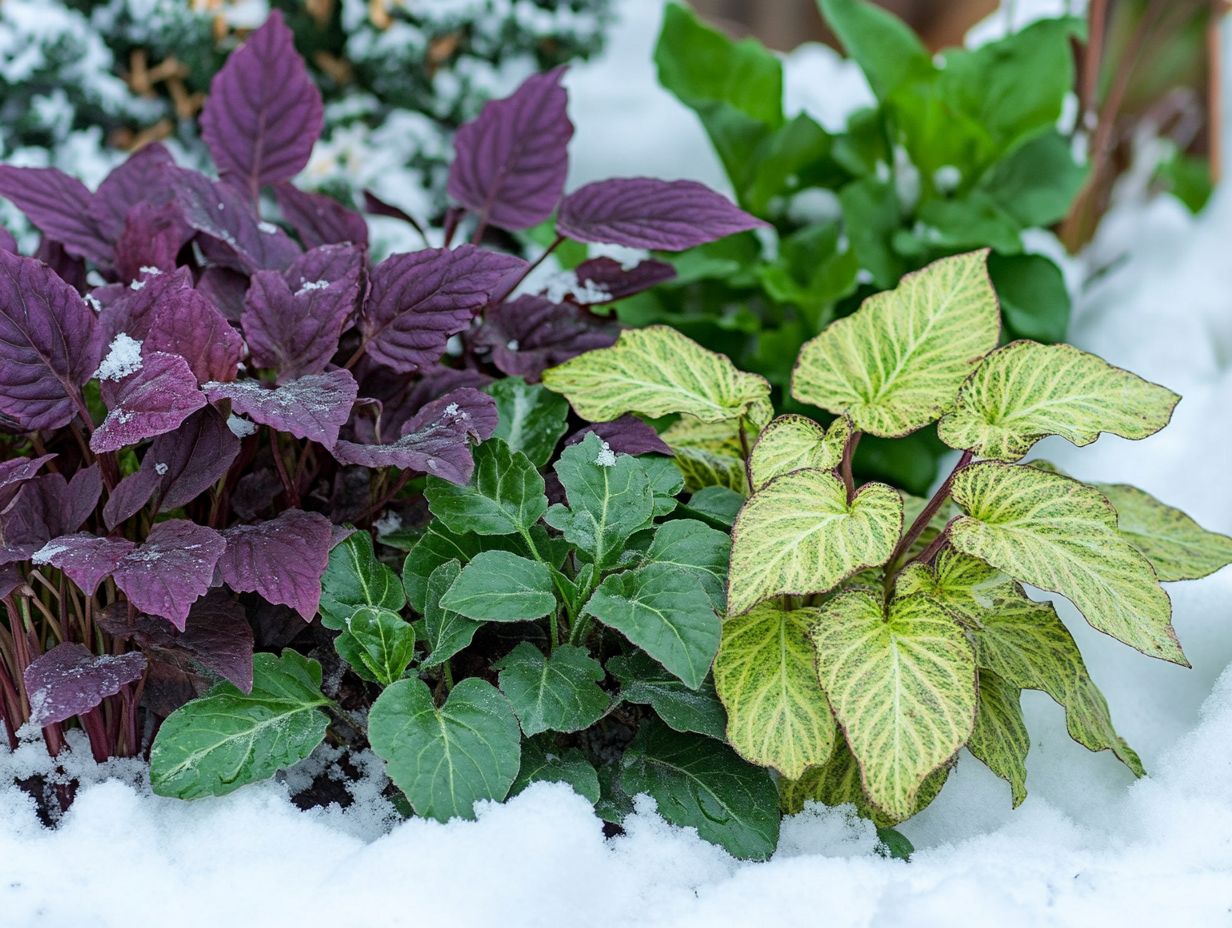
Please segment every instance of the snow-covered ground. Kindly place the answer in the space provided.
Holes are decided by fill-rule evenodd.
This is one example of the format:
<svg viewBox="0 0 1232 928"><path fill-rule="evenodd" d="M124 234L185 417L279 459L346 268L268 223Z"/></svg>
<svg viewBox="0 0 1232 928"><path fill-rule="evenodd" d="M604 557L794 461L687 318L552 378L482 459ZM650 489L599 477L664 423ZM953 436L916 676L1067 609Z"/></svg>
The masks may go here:
<svg viewBox="0 0 1232 928"><path fill-rule="evenodd" d="M1195 668L1188 671L1147 659L1090 630L1066 603L1060 606L1108 698L1119 729L1142 756L1152 776L1136 783L1108 754L1092 754L1067 739L1061 711L1045 697L1027 693L1025 704L1032 733L1027 802L1011 812L1008 787L965 755L936 803L902 828L918 848L911 864L876 857L872 827L835 810L815 809L786 822L778 855L764 865L739 862L641 807L622 838L607 840L587 803L560 785L538 785L506 804L480 807L478 821L444 825L414 819L389 828L389 810L365 779L351 808L300 812L276 783L251 787L226 798L186 804L147 796L122 764L116 778L85 787L58 830L42 829L27 798L14 789L0 790L0 924L3 928L257 925L338 928L363 925L528 928L535 926L838 926L1026 925L1211 926L1232 924L1232 669L1232 575L1232 568L1200 582L1172 586L1176 627ZM1171 427L1137 444L1107 437L1081 451L1054 439L1040 453L1081 478L1131 482L1188 511L1210 528L1232 533L1232 481L1228 481L1232 424L1232 189L1227 189L1195 220L1172 200L1125 204L1107 221L1096 244L1071 269L1075 282L1111 266L1079 294L1073 341L1184 394ZM578 121L574 182L614 172L715 177L713 156L689 117L654 89L648 54L657 0L630 0L631 21L613 43L616 62L576 69L570 81ZM859 85L821 50L794 54L788 78L798 107L834 106L821 88ZM34 745L0 761L0 783L37 760Z"/></svg>

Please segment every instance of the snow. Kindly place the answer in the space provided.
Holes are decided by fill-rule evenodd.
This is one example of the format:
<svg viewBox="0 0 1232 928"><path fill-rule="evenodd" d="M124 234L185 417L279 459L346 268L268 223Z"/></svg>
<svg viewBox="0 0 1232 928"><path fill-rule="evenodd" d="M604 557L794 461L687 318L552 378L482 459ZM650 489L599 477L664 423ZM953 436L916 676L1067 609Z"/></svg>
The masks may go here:
<svg viewBox="0 0 1232 928"><path fill-rule="evenodd" d="M595 463L602 467L613 467L616 463L616 454L610 447L609 443L605 441L601 443L601 448L596 457Z"/></svg>
<svg viewBox="0 0 1232 928"><path fill-rule="evenodd" d="M229 416L226 423L230 431L238 438L243 439L255 433L257 429L256 424L247 418L232 413Z"/></svg>
<svg viewBox="0 0 1232 928"><path fill-rule="evenodd" d="M118 381L140 370L143 364L141 350L143 342L132 338L127 333L121 332L112 340L108 352L94 375L101 381Z"/></svg>

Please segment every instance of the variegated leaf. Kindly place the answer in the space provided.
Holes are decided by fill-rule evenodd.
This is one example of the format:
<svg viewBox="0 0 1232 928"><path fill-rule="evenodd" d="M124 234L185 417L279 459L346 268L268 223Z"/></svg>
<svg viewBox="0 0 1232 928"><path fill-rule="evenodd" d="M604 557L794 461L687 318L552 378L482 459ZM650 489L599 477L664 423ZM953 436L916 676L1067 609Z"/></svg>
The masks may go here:
<svg viewBox="0 0 1232 928"><path fill-rule="evenodd" d="M979 693L975 726L967 746L973 755L987 766L996 775L1010 784L1014 808L1026 798L1026 758L1030 743L1020 703L1021 690L986 669L978 673Z"/></svg>
<svg viewBox="0 0 1232 928"><path fill-rule="evenodd" d="M744 494L748 492L748 483L739 432L739 421L730 419L716 422L704 422L689 416L683 416L660 435L673 451L675 461L684 476L686 488L692 492L711 486L720 486ZM745 441L751 442L755 439L750 429ZM754 424L746 422L746 430Z"/></svg>
<svg viewBox="0 0 1232 928"><path fill-rule="evenodd" d="M803 468L833 470L839 467L845 447L852 433L850 422L845 418L836 419L828 430L807 417L796 415L784 415L775 419L764 429L752 450L749 461L749 472L755 489L763 486L775 477Z"/></svg>
<svg viewBox="0 0 1232 928"><path fill-rule="evenodd" d="M1124 484L1095 484L1096 488L1105 495L1117 511L1117 525L1121 534L1151 562L1162 582L1197 579L1208 575L1232 562L1232 538L1204 529L1182 511L1168 506L1144 491Z"/></svg>

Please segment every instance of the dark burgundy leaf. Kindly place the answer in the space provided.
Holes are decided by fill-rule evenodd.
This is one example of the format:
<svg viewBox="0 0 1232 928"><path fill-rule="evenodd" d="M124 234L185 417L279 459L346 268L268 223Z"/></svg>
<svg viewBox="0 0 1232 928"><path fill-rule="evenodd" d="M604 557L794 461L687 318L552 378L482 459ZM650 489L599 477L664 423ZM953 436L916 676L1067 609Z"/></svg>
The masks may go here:
<svg viewBox="0 0 1232 928"><path fill-rule="evenodd" d="M125 219L116 241L114 262L117 276L126 281L139 279L147 268L154 268L169 273L176 267L176 259L181 249L192 237L194 232L185 222L177 205L171 202L156 203L142 202L133 207Z"/></svg>
<svg viewBox="0 0 1232 928"><path fill-rule="evenodd" d="M633 455L653 453L671 456L672 452L650 425L631 415L626 415L609 422L589 424L567 437L565 444L570 445L577 443L592 432L608 443L613 451Z"/></svg>
<svg viewBox="0 0 1232 928"><path fill-rule="evenodd" d="M211 302L196 290L186 288L173 294L158 307L144 336L143 350L147 352L162 352L178 355L186 360L198 383L234 380L243 351L243 340Z"/></svg>
<svg viewBox="0 0 1232 928"><path fill-rule="evenodd" d="M218 570L224 582L237 592L255 592L271 603L291 606L306 621L312 621L318 610L321 578L327 564L331 538L331 522L322 515L294 509L283 512L275 519L255 524L238 525L224 531L227 548L218 561Z"/></svg>
<svg viewBox="0 0 1232 928"><path fill-rule="evenodd" d="M33 257L46 265L65 283L81 295L87 288L87 273L85 260L69 253L57 242L42 234Z"/></svg>
<svg viewBox="0 0 1232 928"><path fill-rule="evenodd" d="M576 267L575 274L578 281L588 286L587 290L600 292L606 297L602 299L585 299L575 295L575 301L586 305L595 305L629 297L675 278L676 270L669 264L654 260L643 260L631 269L625 269L620 262L608 257L598 257L583 262Z"/></svg>
<svg viewBox="0 0 1232 928"><path fill-rule="evenodd" d="M575 240L615 244L638 248L679 251L767 224L741 210L721 195L699 183L685 180L669 181L650 178L624 178L600 181L588 184L565 197L560 206L557 221L558 232Z"/></svg>
<svg viewBox="0 0 1232 928"><path fill-rule="evenodd" d="M352 526L344 525L335 525L331 524L331 529L330 550L340 544L355 533L356 529Z"/></svg>
<svg viewBox="0 0 1232 928"><path fill-rule="evenodd" d="M42 727L60 722L89 711L99 705L105 698L116 694L126 685L140 679L146 668L146 659L138 651L119 655L96 655L79 643L63 643L53 648L30 663L23 674L31 708L30 722Z"/></svg>
<svg viewBox="0 0 1232 928"><path fill-rule="evenodd" d="M0 568L0 599L8 597L11 593L24 583L22 575L15 563L5 563Z"/></svg>
<svg viewBox="0 0 1232 928"><path fill-rule="evenodd" d="M33 554L31 560L36 565L49 564L63 571L82 591L92 596L102 580L113 572L122 558L135 548L135 543L122 538L102 537L87 533L77 533L53 538Z"/></svg>
<svg viewBox="0 0 1232 928"><path fill-rule="evenodd" d="M560 83L565 68L561 67L529 78L508 98L487 103L478 118L462 126L455 135L455 157L449 173L447 189L451 197L480 215L480 222L514 230L535 226L550 215L563 192L568 166L567 146L574 130L567 114L567 94Z"/></svg>
<svg viewBox="0 0 1232 928"><path fill-rule="evenodd" d="M103 343L95 315L79 294L39 261L0 251L0 413L14 420L24 430L56 429L67 425L77 412L78 387L90 379L99 363Z"/></svg>
<svg viewBox="0 0 1232 928"><path fill-rule="evenodd" d="M98 465L79 470L70 483L60 474L48 474L30 479L22 485L16 498L0 517L0 527L8 550L0 563L26 559L53 537L73 533L82 525L96 506L101 490Z"/></svg>
<svg viewBox="0 0 1232 928"><path fill-rule="evenodd" d="M253 634L243 607L221 589L213 589L194 603L190 610L185 629L181 632L174 631L163 622L140 614L129 634L146 652L157 652L159 656L179 663L185 658L226 679L245 692L251 692L252 682Z"/></svg>
<svg viewBox="0 0 1232 928"><path fill-rule="evenodd" d="M476 370L449 367L439 364L426 368L413 380L363 358L355 370L360 384L360 398L372 401L372 415L357 415L348 425L347 439L366 444L380 444L383 437L400 435L404 424L428 402L453 390L464 387L481 389L491 382L492 378Z"/></svg>
<svg viewBox="0 0 1232 928"><path fill-rule="evenodd" d="M140 368L117 378L100 375L102 397L109 411L107 416L90 437L90 448L97 452L114 451L175 429L192 413L206 405L206 398L198 388L197 379L183 357L162 352L152 352L141 356ZM107 364L117 351L114 347L103 363L103 374L108 373Z"/></svg>
<svg viewBox="0 0 1232 928"><path fill-rule="evenodd" d="M111 250L108 240L91 214L90 208L94 195L78 180L55 168L40 168L0 165L0 195L12 201L45 236L60 244L71 254L104 265L110 264Z"/></svg>
<svg viewBox="0 0 1232 928"><path fill-rule="evenodd" d="M614 319L601 317L575 305L554 303L541 296L526 295L488 309L483 323L474 335L475 347L490 349L492 363L505 374L536 382L544 370L587 351L612 346L619 335L620 326Z"/></svg>
<svg viewBox="0 0 1232 928"><path fill-rule="evenodd" d="M240 191L226 183L213 181L193 171L173 169L176 201L185 222L204 237L201 241L202 250L213 263L246 273L262 269L284 270L299 254L300 248L276 225L261 220L252 202Z"/></svg>
<svg viewBox="0 0 1232 928"><path fill-rule="evenodd" d="M391 256L372 269L372 286L361 323L367 354L375 360L401 373L410 373L437 362L443 354L448 338L465 330L476 312L509 286L527 266L522 259L465 245L454 250L432 249Z"/></svg>
<svg viewBox="0 0 1232 928"><path fill-rule="evenodd" d="M341 463L376 468L388 466L428 473L458 484L468 484L473 471L472 440L481 441L491 436L497 424L497 411L492 398L471 388L462 388L437 399L423 407L403 428L401 437L392 444L366 445L340 440L331 452Z"/></svg>
<svg viewBox="0 0 1232 928"><path fill-rule="evenodd" d="M264 512L272 508L272 504L284 488L278 476L268 467L246 473L238 481L230 497L230 504L234 513L243 519L254 519Z"/></svg>
<svg viewBox="0 0 1232 928"><path fill-rule="evenodd" d="M420 235L424 235L423 228L416 219L399 207L383 200L368 190L363 190L364 210L369 214L398 219L412 226Z"/></svg>
<svg viewBox="0 0 1232 928"><path fill-rule="evenodd" d="M63 513L62 534L74 531L87 521L101 499L102 487L101 470L97 463L78 470L68 482L63 493Z"/></svg>
<svg viewBox="0 0 1232 928"><path fill-rule="evenodd" d="M357 396L357 384L349 371L341 369L326 373L309 375L275 388L268 388L258 380L246 380L227 383L208 383L203 386L211 400L230 399L234 411L247 415L255 421L303 439L310 439L330 448L337 440L339 430L349 417Z"/></svg>
<svg viewBox="0 0 1232 928"><path fill-rule="evenodd" d="M3 512L8 505L18 494L23 484L35 477L43 465L58 456L52 453L35 458L20 457L0 462L0 512Z"/></svg>
<svg viewBox="0 0 1232 928"><path fill-rule="evenodd" d="M112 576L116 584L138 610L167 619L182 631L191 605L207 591L212 581L216 564L226 545L222 536L212 529L179 518L155 524L143 545L123 557Z"/></svg>
<svg viewBox="0 0 1232 928"><path fill-rule="evenodd" d="M302 58L295 51L293 35L276 9L242 46L231 54L223 68L214 76L201 119L202 136L222 177L236 184L254 199L262 185L291 179L305 166L323 126L322 96L313 83Z"/></svg>
<svg viewBox="0 0 1232 928"><path fill-rule="evenodd" d="M128 214L140 204L165 203L170 199L171 191L166 181L166 168L174 165L174 161L166 148L160 142L152 142L139 149L109 173L99 186L88 205L89 212L95 223L108 241L116 241L121 237Z"/></svg>
<svg viewBox="0 0 1232 928"><path fill-rule="evenodd" d="M325 245L349 243L365 248L368 243L368 231L366 222L361 215L329 196L299 190L291 183L280 183L275 186L275 194L284 218L299 235L304 245L310 249Z"/></svg>
<svg viewBox="0 0 1232 928"><path fill-rule="evenodd" d="M177 298L182 291L192 289L191 271L187 267L164 273L147 273L127 285L117 285L95 290L94 295L103 305L98 317L107 345L122 332L139 341L144 340L159 309L164 303Z"/></svg>
<svg viewBox="0 0 1232 928"><path fill-rule="evenodd" d="M0 225L0 250L6 251L13 254L19 254L17 242L9 231Z"/></svg>
<svg viewBox="0 0 1232 928"><path fill-rule="evenodd" d="M244 302L249 283L248 275L224 267L210 266L203 271L197 283L197 289L211 301L223 314L228 321L234 324L240 323L244 307Z"/></svg>
<svg viewBox="0 0 1232 928"><path fill-rule="evenodd" d="M136 513L150 500L162 480L152 466L147 468L144 464L137 472L124 477L110 492L103 509L104 523L109 531ZM147 451L146 457L150 458L151 452Z"/></svg>

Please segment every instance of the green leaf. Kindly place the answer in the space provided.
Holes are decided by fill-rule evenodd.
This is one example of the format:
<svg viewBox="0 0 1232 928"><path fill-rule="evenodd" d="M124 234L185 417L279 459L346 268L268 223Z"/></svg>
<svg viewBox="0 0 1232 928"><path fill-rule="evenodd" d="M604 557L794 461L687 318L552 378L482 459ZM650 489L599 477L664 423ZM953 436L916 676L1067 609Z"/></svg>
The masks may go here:
<svg viewBox="0 0 1232 928"><path fill-rule="evenodd" d="M376 558L371 537L366 531L357 531L332 549L321 581L322 589L320 604L321 617L325 627L337 630L345 629L347 617L358 607L366 606L397 611L405 604L404 590L395 572Z"/></svg>
<svg viewBox="0 0 1232 928"><path fill-rule="evenodd" d="M713 486L699 490L692 494L687 505L680 508L681 513L698 517L714 527L731 527L745 499L743 495L725 487Z"/></svg>
<svg viewBox="0 0 1232 928"><path fill-rule="evenodd" d="M485 390L495 400L499 417L493 437L504 440L511 450L523 452L537 468L545 466L557 444L567 429L568 404L563 398L545 389L540 384L528 384L519 377L509 377L490 384Z"/></svg>
<svg viewBox="0 0 1232 928"><path fill-rule="evenodd" d="M203 697L191 701L166 717L149 752L151 785L156 794L184 799L223 795L244 785L267 778L309 756L324 737L329 718L318 708L329 703L321 693L321 665L287 648L280 657L265 652L254 655L253 691L246 694L227 682L216 685Z"/></svg>
<svg viewBox="0 0 1232 928"><path fill-rule="evenodd" d="M643 723L622 761L621 786L629 796L644 792L656 800L659 814L673 824L695 828L703 839L719 845L737 858L766 860L777 847L779 828L776 788L767 771L745 762L722 743L702 736L679 733L649 720Z"/></svg>
<svg viewBox="0 0 1232 928"><path fill-rule="evenodd" d="M1060 435L1076 445L1085 447L1105 432L1136 440L1151 435L1167 425L1179 396L1170 391L1068 345L1045 345L1019 340L990 353L959 389L954 408L941 419L938 429L941 439L953 448L973 450L979 456L1010 462L1023 457L1035 442L1048 435Z"/></svg>
<svg viewBox="0 0 1232 928"><path fill-rule="evenodd" d="M677 506L676 496L684 490L685 483L683 474L672 458L650 454L637 456L638 463L646 475L653 497L653 517L659 518L674 512Z"/></svg>
<svg viewBox="0 0 1232 928"><path fill-rule="evenodd" d="M987 670L981 670L978 675L979 695L975 725L967 746L973 755L987 766L996 775L1010 784L1015 808L1026 798L1026 758L1030 743L1020 703L1021 690Z"/></svg>
<svg viewBox="0 0 1232 928"><path fill-rule="evenodd" d="M851 423L845 418L836 419L828 430L807 417L796 415L784 415L773 420L762 432L752 450L749 461L749 469L755 489L760 489L774 478L798 469L809 468L831 471L839 467L845 447L851 435Z"/></svg>
<svg viewBox="0 0 1232 928"><path fill-rule="evenodd" d="M430 648L428 657L423 660L422 667L428 668L440 665L468 646L483 623L463 616L442 607L439 601L456 580L462 569L458 561L453 560L436 567L426 585L424 615L424 632Z"/></svg>
<svg viewBox="0 0 1232 928"><path fill-rule="evenodd" d="M499 688L508 698L521 723L522 731L529 737L548 730L566 732L580 731L595 723L609 708L609 696L596 684L605 678L603 667L582 648L568 644L558 645L547 658L534 644L523 641L493 666L499 671Z"/></svg>
<svg viewBox="0 0 1232 928"><path fill-rule="evenodd" d="M374 752L385 760L389 777L406 795L417 814L443 821L456 817L473 818L475 801L505 799L519 771L521 735L516 718L507 698L488 682L472 676L455 684L443 706L435 707L429 687L416 677L402 680L385 689L373 704L369 717L369 740Z"/></svg>
<svg viewBox="0 0 1232 928"><path fill-rule="evenodd" d="M791 472L772 481L748 499L734 525L728 588L729 615L740 615L765 599L782 594L803 595L826 592L861 570L885 563L898 542L902 525L902 500L898 493L884 484L866 484L849 504L843 483L827 471L809 469Z"/></svg>
<svg viewBox="0 0 1232 928"><path fill-rule="evenodd" d="M1054 129L1050 129L1018 146L1008 157L997 161L979 180L977 188L992 198L1023 227L1048 227L1064 219L1086 178L1087 169L1074 160L1071 141Z"/></svg>
<svg viewBox="0 0 1232 928"><path fill-rule="evenodd" d="M715 610L721 613L725 607L725 590L731 540L727 534L709 527L701 522L689 519L676 519L663 524L657 529L645 557L648 562L672 565L693 573L698 579L709 597Z"/></svg>
<svg viewBox="0 0 1232 928"><path fill-rule="evenodd" d="M613 347L587 352L543 373L543 385L566 396L580 417L593 422L609 421L630 412L654 418L675 414L688 414L706 423L732 419L748 413L764 415L769 403L769 385L763 377L738 371L728 358L707 350L685 336L663 325L623 331Z"/></svg>
<svg viewBox="0 0 1232 928"><path fill-rule="evenodd" d="M417 542L411 548L404 562L402 578L408 601L417 612L424 614L429 578L438 567L452 560L464 565L484 548L484 540L471 533L454 534L437 521L430 521Z"/></svg>
<svg viewBox="0 0 1232 928"><path fill-rule="evenodd" d="M650 563L642 568L608 576L586 604L586 611L642 649L691 688L698 689L708 672L719 645L720 623L708 594L694 573L671 565Z"/></svg>
<svg viewBox="0 0 1232 928"><path fill-rule="evenodd" d="M503 551L486 551L478 554L466 565L439 601L440 608L476 620L508 622L541 618L554 611L557 607L550 568L545 564Z"/></svg>
<svg viewBox="0 0 1232 928"><path fill-rule="evenodd" d="M362 666L381 684L388 685L399 679L414 659L416 635L413 627L396 613L386 609L367 607L360 607L352 612L347 621L346 629L335 643L339 653L353 666Z"/></svg>
<svg viewBox="0 0 1232 928"><path fill-rule="evenodd" d="M523 742L520 769L509 794L510 798L522 792L533 782L563 782L594 804L600 801L601 792L598 773L578 748L557 749L548 741L542 738L534 738Z"/></svg>
<svg viewBox="0 0 1232 928"><path fill-rule="evenodd" d="M934 70L930 55L910 27L885 9L864 0L819 0L819 7L827 23L834 31L847 53L861 68L878 97L884 99L905 82L928 76Z"/></svg>
<svg viewBox="0 0 1232 928"><path fill-rule="evenodd" d="M989 257L988 268L1000 301L1007 338L1027 338L1046 343L1059 342L1065 340L1071 311L1071 300L1064 277L1059 267L1049 258L1037 254L999 255L994 254Z"/></svg>
<svg viewBox="0 0 1232 928"><path fill-rule="evenodd" d="M838 320L803 347L793 373L792 394L796 399L850 417L858 430L885 437L904 436L941 416L980 357L996 347L1000 324L998 308L986 267L986 250L942 259L902 279L896 289L871 296L852 316Z"/></svg>
<svg viewBox="0 0 1232 928"><path fill-rule="evenodd" d="M719 651L714 667L715 686L728 714L727 738L738 753L751 762L778 770L784 777L799 778L808 767L822 765L829 759L835 741L835 723L825 696L818 683L813 650L808 634L809 624L817 618L815 610L784 611L772 605L764 605L725 622Z"/></svg>
<svg viewBox="0 0 1232 928"><path fill-rule="evenodd" d="M869 176L847 184L838 193L846 230L860 267L872 274L874 283L880 288L892 287L906 269L903 261L891 248L891 239L903 222L903 211L896 190L892 184L875 176Z"/></svg>
<svg viewBox="0 0 1232 928"><path fill-rule="evenodd" d="M1205 530L1185 513L1162 503L1144 491L1124 484L1095 484L1096 489L1103 493L1116 509L1118 531L1150 561L1161 581L1199 580L1232 562L1232 537Z"/></svg>
<svg viewBox="0 0 1232 928"><path fill-rule="evenodd" d="M1069 597L1092 626L1149 655L1188 666L1171 625L1171 605L1147 559L1118 533L1116 510L1099 491L1062 476L1046 473L1036 468L986 462L962 468L952 483L953 500L968 514L951 523L949 538L955 549L981 559L1018 580Z"/></svg>
<svg viewBox="0 0 1232 928"><path fill-rule="evenodd" d="M627 703L650 705L661 720L676 731L697 733L722 741L726 738L727 716L712 683L708 678L699 688L691 689L643 652L635 651L628 654L615 656L608 661L607 669L621 684L619 698Z"/></svg>
<svg viewBox="0 0 1232 928"><path fill-rule="evenodd" d="M475 469L471 484L459 486L432 476L428 476L425 494L430 510L452 533L459 534L473 532L482 535L504 535L527 532L547 510L544 481L532 462L522 452L512 451L501 439L490 439L474 449Z"/></svg>
<svg viewBox="0 0 1232 928"><path fill-rule="evenodd" d="M743 206L755 215L765 216L776 196L790 196L810 185L815 174L827 175L835 168L829 161L834 138L808 114L801 113L762 138L748 165L749 173L738 192L738 199Z"/></svg>
<svg viewBox="0 0 1232 928"><path fill-rule="evenodd" d="M892 601L887 616L878 597L862 592L847 592L825 603L812 633L820 681L861 769L862 782L868 797L892 820L901 821L917 811L917 792L928 775L951 759L972 733L975 718L976 678L974 655L960 627L933 600L921 595Z"/></svg>
<svg viewBox="0 0 1232 928"><path fill-rule="evenodd" d="M566 494L569 506L555 505L548 512L546 522L564 534L565 539L589 555L598 569L606 569L616 565L628 536L650 524L654 508L653 493L645 472L638 460L630 455L612 453L593 432L582 441L564 450L554 467Z"/></svg>

